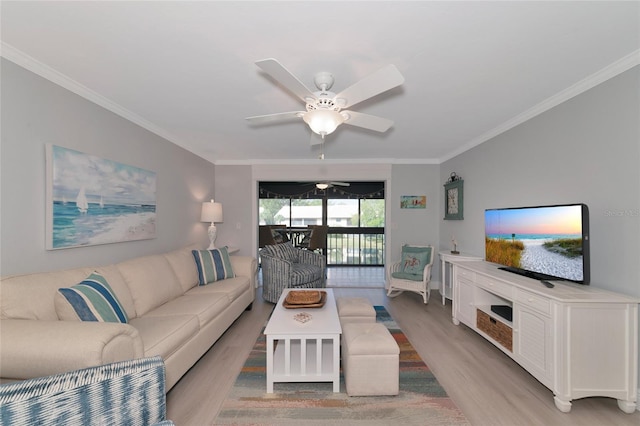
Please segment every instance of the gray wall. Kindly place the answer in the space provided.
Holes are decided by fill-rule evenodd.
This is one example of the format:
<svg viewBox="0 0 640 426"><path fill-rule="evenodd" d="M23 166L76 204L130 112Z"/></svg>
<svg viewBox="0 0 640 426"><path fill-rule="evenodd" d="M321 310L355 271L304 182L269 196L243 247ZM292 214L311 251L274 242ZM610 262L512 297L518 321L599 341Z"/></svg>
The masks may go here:
<svg viewBox="0 0 640 426"><path fill-rule="evenodd" d="M453 170L464 178L464 221L443 221L440 230L440 245L446 246L451 235L455 234L462 250L484 256L484 210L489 208L582 202L590 207L591 286L640 297L640 243L640 67L636 67L536 117L493 139L442 164L440 174L442 185Z"/></svg>
<svg viewBox="0 0 640 426"><path fill-rule="evenodd" d="M245 165L235 166L217 165L215 176L215 187L216 201L221 202L223 206L224 222L217 225L218 231L216 246L228 245L239 249L238 255L255 256L254 246L251 246L252 230L255 225L254 219L257 218L257 213L252 208L253 185L251 171L251 166Z"/></svg>
<svg viewBox="0 0 640 426"><path fill-rule="evenodd" d="M455 235L462 251L484 256L484 209L491 208L559 204L579 202L587 203L590 211L591 285L630 295L640 296L640 243L640 134L638 118L640 114L640 67L636 67L442 164L440 172L441 186L453 170L464 178L464 221L441 221L440 242L443 247L449 246L450 235Z"/></svg>
<svg viewBox="0 0 640 426"><path fill-rule="evenodd" d="M163 252L197 241L207 246L206 224L199 222L201 201L214 196L214 165L116 115L2 58L1 138L0 205L0 275L56 270L80 266L106 264L141 255ZM47 142L157 172L157 239L51 251L45 250L45 147Z"/></svg>
<svg viewBox="0 0 640 426"><path fill-rule="evenodd" d="M439 223L443 216L441 212L439 165L394 165L386 196L386 200L390 214L387 221L387 263L400 260L401 248L404 243L419 245L433 245L436 252L439 248ZM427 209L400 209L400 199L402 195L427 195ZM438 288L440 280L439 276L440 270L439 259L436 254L432 270L432 281L433 287Z"/></svg>

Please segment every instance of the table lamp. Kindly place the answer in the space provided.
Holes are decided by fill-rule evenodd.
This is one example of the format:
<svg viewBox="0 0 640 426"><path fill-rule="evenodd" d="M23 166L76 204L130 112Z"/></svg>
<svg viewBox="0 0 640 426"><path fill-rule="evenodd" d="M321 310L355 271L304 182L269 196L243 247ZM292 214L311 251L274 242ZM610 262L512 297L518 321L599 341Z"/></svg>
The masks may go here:
<svg viewBox="0 0 640 426"><path fill-rule="evenodd" d="M208 249L210 250L216 248L214 244L217 234L217 230L215 226L215 222L219 223L223 222L223 214L222 207L221 203L216 203L212 198L210 202L203 202L202 206L201 215L201 222L210 222L210 225L208 229L208 234L210 242Z"/></svg>

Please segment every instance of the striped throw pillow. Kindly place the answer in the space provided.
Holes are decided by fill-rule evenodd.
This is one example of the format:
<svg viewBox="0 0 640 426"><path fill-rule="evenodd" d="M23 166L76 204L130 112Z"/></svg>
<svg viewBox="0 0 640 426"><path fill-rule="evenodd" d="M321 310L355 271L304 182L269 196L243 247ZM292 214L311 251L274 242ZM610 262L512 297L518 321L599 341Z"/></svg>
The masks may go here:
<svg viewBox="0 0 640 426"><path fill-rule="evenodd" d="M204 285L221 280L235 277L229 257L227 247L220 248L207 250L191 250L196 263L199 280L199 285Z"/></svg>
<svg viewBox="0 0 640 426"><path fill-rule="evenodd" d="M70 288L60 288L57 293L55 302L57 314L61 320L75 320L105 322L128 323L128 317L125 311L106 279L101 275L95 272L80 283Z"/></svg>

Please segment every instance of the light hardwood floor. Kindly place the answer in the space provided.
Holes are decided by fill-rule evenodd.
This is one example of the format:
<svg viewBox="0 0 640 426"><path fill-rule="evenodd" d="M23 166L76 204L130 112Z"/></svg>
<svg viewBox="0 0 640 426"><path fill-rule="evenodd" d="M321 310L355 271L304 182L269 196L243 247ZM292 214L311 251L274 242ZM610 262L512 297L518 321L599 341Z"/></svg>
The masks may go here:
<svg viewBox="0 0 640 426"><path fill-rule="evenodd" d="M464 325L456 326L451 322L451 304L442 305L438 291L433 291L428 305L424 305L420 295L405 293L395 298L387 298L380 282L372 270L363 271L370 276L362 280L357 272L345 270L341 272L336 271L328 284L337 296L368 297L374 305L385 305L388 310L447 392L473 425L640 425L640 411L628 416L619 410L613 398L587 398L574 401L571 412L566 414L557 410L553 402L553 394L502 352ZM253 310L245 312L187 374L174 387L167 396L168 417L178 425L213 425L215 417L270 313L273 305L262 300L259 288ZM374 283L371 288L362 287L365 282ZM351 282L355 287L344 288Z"/></svg>

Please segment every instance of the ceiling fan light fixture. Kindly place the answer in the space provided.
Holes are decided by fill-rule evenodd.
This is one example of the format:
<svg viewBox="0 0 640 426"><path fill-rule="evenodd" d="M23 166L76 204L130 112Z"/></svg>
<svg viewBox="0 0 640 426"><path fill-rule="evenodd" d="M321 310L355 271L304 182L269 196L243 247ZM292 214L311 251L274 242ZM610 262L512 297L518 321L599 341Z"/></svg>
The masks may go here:
<svg viewBox="0 0 640 426"><path fill-rule="evenodd" d="M333 110L317 109L305 113L303 117L304 120L309 126L313 132L322 136L328 135L335 131L337 127L345 121L345 117L337 111Z"/></svg>
<svg viewBox="0 0 640 426"><path fill-rule="evenodd" d="M326 183L316 183L316 188L321 190L325 190L330 186Z"/></svg>

